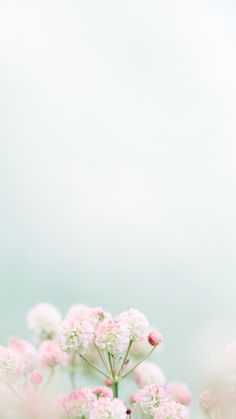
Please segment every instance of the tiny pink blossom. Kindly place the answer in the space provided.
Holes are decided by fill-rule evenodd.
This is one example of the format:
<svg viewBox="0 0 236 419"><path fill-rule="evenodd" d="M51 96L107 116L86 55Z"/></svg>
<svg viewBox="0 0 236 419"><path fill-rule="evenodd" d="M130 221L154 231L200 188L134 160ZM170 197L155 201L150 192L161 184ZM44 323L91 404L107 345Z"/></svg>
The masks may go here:
<svg viewBox="0 0 236 419"><path fill-rule="evenodd" d="M43 379L43 375L37 370L35 370L31 373L30 378L30 380L32 384L37 385L41 383Z"/></svg>

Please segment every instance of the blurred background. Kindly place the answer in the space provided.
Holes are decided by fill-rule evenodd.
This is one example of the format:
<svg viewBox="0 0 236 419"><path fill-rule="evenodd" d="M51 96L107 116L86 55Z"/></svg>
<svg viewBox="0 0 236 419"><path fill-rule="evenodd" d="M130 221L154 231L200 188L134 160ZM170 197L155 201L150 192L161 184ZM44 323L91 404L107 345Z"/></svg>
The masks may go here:
<svg viewBox="0 0 236 419"><path fill-rule="evenodd" d="M1 117L0 136L0 259L0 336L3 343L10 334L27 335L25 316L30 307L41 301L51 302L64 312L75 301L103 307L115 313L128 307L135 307L145 312L153 324L160 329L165 339L165 345L157 359L169 379L188 381L193 391L199 387L198 358L207 340L213 335L222 337L223 330L227 330L227 337L235 337L236 248L235 197L236 173L235 109L236 91L236 3L232 0L144 0L96 1L62 0L0 0L0 111Z"/></svg>

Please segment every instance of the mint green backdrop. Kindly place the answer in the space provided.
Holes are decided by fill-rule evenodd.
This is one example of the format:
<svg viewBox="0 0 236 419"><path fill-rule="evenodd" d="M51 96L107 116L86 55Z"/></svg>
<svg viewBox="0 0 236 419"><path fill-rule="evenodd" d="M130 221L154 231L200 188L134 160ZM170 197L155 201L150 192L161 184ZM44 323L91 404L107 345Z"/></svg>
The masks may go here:
<svg viewBox="0 0 236 419"><path fill-rule="evenodd" d="M234 333L230 328L235 325L236 261L235 186L236 180L235 157L236 42L235 3L229 0L129 1L32 1L2 0L0 6L0 106L1 118L0 189L1 193L0 242L1 274L0 334L2 343L11 334L28 335L24 320L29 307L40 301L53 302L64 312L69 305L78 301L92 305L101 305L115 313L132 306L143 310L164 335L165 345L157 359L170 379L188 380L194 392L200 386L198 370L202 335L220 334L227 324L230 338Z"/></svg>

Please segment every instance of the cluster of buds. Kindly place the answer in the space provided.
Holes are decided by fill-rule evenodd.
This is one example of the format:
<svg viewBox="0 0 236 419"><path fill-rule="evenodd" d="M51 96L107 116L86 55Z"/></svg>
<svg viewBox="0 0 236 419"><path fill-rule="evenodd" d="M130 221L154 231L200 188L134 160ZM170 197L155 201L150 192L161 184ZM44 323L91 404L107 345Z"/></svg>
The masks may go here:
<svg viewBox="0 0 236 419"><path fill-rule="evenodd" d="M148 419L185 419L189 418L188 407L191 402L191 395L186 385L177 383L166 384L165 376L160 367L145 360L162 344L162 336L158 331L150 327L149 323L144 314L137 310L130 309L121 313L116 317L100 308L91 308L80 304L72 306L68 311L64 319L56 308L48 304L39 304L30 311L27 318L27 324L33 336L33 343L16 338L11 338L6 347L0 347L0 381L8 390L16 400L15 408L26 418L89 419L125 419L133 417ZM65 394L56 396L54 401L49 399L48 387L51 381L60 370L69 377L71 391ZM120 384L128 377L133 378L139 388L125 403L119 398ZM78 386L78 380L85 368L87 373L99 375L103 378L99 386L92 388ZM0 399L0 415L7 406L1 407ZM11 408L15 405L11 401Z"/></svg>

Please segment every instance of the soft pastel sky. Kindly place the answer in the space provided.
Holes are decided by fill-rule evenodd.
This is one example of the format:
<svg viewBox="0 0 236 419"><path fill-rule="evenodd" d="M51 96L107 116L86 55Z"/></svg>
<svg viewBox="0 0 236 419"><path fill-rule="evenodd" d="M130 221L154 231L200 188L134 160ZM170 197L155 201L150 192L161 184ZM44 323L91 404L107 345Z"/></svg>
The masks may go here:
<svg viewBox="0 0 236 419"><path fill-rule="evenodd" d="M1 285L0 325L2 340L10 333L26 333L24 318L28 308L39 301L51 301L64 310L71 303L78 301L105 307L116 312L129 306L140 307L161 330L167 342L160 359L170 378L192 379L194 367L191 359L197 337L212 324L233 324L236 316L236 258L235 188L236 182L235 102L236 98L236 3L232 0L122 0L65 0L0 0L0 101L1 123L0 179L1 205L0 229Z"/></svg>

